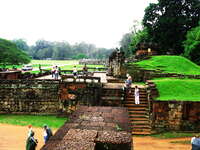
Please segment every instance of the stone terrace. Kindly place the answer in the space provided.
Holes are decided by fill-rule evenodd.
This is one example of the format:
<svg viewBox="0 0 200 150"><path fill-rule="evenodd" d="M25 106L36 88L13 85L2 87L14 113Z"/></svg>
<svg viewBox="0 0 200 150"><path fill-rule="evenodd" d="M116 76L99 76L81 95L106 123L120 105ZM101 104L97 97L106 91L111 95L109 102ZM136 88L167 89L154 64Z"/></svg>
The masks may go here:
<svg viewBox="0 0 200 150"><path fill-rule="evenodd" d="M129 123L128 112L126 108L116 107L94 107L80 106L70 117L70 122L64 124L47 143L47 144L43 146L41 150L102 150L106 149L125 150L123 149L129 150L133 149L132 146L132 137L130 133Z"/></svg>

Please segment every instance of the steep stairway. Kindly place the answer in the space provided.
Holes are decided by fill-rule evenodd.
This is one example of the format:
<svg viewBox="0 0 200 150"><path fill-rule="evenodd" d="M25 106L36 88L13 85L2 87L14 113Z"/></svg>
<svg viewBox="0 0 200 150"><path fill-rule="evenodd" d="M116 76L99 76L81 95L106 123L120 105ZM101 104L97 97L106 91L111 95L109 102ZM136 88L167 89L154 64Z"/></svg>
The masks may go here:
<svg viewBox="0 0 200 150"><path fill-rule="evenodd" d="M140 100L140 104L135 104L135 102L134 89L131 90L131 93L126 92L126 97L124 102L124 106L128 108L129 113L129 117L131 124L132 130L132 134L135 135L146 135L151 134L151 128L150 124L148 108L148 104L147 93L145 88L140 88L139 90Z"/></svg>

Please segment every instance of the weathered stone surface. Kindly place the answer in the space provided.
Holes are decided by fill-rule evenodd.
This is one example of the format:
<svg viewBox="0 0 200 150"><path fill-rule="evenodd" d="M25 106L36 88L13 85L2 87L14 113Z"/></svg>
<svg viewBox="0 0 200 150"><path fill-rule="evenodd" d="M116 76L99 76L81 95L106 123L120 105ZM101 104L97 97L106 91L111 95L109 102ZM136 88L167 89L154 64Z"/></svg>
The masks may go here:
<svg viewBox="0 0 200 150"><path fill-rule="evenodd" d="M92 150L96 148L96 144L99 149L105 146L111 147L118 150L123 150L124 148L127 150L131 150L132 137L129 132L130 130L128 117L128 113L126 108L114 107L94 107L80 106L70 117L70 122L63 125L41 150L46 150L46 147L51 148L49 150L67 150L71 149L76 150ZM60 142L56 146L54 139L56 140L60 139ZM115 116L118 111L118 118ZM52 149L50 145L55 147ZM109 119L106 119L108 115Z"/></svg>

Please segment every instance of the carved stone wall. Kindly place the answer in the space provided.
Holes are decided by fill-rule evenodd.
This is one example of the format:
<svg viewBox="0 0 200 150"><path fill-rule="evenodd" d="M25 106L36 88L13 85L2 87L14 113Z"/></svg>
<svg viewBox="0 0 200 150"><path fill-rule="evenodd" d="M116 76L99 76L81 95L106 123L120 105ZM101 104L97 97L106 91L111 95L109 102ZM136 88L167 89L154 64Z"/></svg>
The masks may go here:
<svg viewBox="0 0 200 150"><path fill-rule="evenodd" d="M81 83L67 82L56 80L0 80L0 112L8 112L8 113L12 112L16 113L20 112L25 113L38 113L49 114L53 113L54 114L69 109L69 105L74 106L79 103L79 105L98 105L99 103L101 91L101 83Z"/></svg>
<svg viewBox="0 0 200 150"><path fill-rule="evenodd" d="M38 80L0 80L0 111L3 112L32 112L49 113L53 113L57 112L59 105L58 91L59 87L59 81L48 81L42 80L44 81Z"/></svg>
<svg viewBox="0 0 200 150"><path fill-rule="evenodd" d="M124 63L125 59L124 52L122 52L118 50L115 51L110 55L109 60L109 75L111 75L115 77L125 77L126 73L126 68L125 70Z"/></svg>

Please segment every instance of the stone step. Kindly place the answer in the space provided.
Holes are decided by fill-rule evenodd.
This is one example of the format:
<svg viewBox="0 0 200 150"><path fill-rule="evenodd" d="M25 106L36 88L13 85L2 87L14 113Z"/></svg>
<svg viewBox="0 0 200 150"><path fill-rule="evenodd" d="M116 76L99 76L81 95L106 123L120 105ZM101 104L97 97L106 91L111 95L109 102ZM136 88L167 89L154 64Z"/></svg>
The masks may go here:
<svg viewBox="0 0 200 150"><path fill-rule="evenodd" d="M125 96L128 98L135 98L135 95L134 94L130 94ZM147 98L147 95L139 95L140 98Z"/></svg>
<svg viewBox="0 0 200 150"><path fill-rule="evenodd" d="M135 100L127 100L129 101L125 100L124 103L125 104L135 104ZM140 104L143 104L148 106L148 102L145 100L140 100Z"/></svg>
<svg viewBox="0 0 200 150"><path fill-rule="evenodd" d="M132 121L148 121L149 123L149 118L147 116L143 115L144 116L129 116L129 120Z"/></svg>
<svg viewBox="0 0 200 150"><path fill-rule="evenodd" d="M144 107L143 108L131 107L127 107L127 108L130 113L134 113L143 112L145 113L148 112L148 108Z"/></svg>
<svg viewBox="0 0 200 150"><path fill-rule="evenodd" d="M151 126L148 124L132 124L131 122L131 125L132 131L141 130L147 129L151 129Z"/></svg>
<svg viewBox="0 0 200 150"><path fill-rule="evenodd" d="M131 124L133 127L137 126L141 126L139 125L144 126L149 126L149 120L136 120L138 121L134 120L134 122L132 119Z"/></svg>
<svg viewBox="0 0 200 150"><path fill-rule="evenodd" d="M125 103L124 106L129 107L135 107L133 108L138 107L148 108L148 104L147 103L143 104L145 103L141 104L142 103L138 104L135 104L135 102L131 103Z"/></svg>
<svg viewBox="0 0 200 150"><path fill-rule="evenodd" d="M132 135L150 135L151 133L151 131L132 131Z"/></svg>
<svg viewBox="0 0 200 150"><path fill-rule="evenodd" d="M101 100L105 101L106 100L115 101L116 100L123 101L124 99L124 97L110 97L106 96L108 97L101 97Z"/></svg>
<svg viewBox="0 0 200 150"><path fill-rule="evenodd" d="M136 118L134 119L140 118L149 119L149 116L145 114L141 114L137 113L136 114L134 113L129 113L129 118Z"/></svg>

